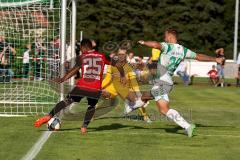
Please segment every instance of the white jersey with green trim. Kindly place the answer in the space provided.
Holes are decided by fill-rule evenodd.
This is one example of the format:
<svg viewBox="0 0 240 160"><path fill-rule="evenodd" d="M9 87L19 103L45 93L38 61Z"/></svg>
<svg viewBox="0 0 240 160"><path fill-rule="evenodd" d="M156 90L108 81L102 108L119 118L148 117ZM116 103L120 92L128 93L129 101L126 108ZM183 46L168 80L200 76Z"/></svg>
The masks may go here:
<svg viewBox="0 0 240 160"><path fill-rule="evenodd" d="M158 61L158 66L162 66L161 67L158 67L158 76L160 80L173 84L172 79L173 78L171 78L174 73L174 72L179 65L183 59L187 58L191 59L195 59L196 57L196 53L181 45L177 44L162 42L161 45L161 54ZM163 67L167 70L165 71L161 71L161 69ZM165 72L167 73L164 73Z"/></svg>

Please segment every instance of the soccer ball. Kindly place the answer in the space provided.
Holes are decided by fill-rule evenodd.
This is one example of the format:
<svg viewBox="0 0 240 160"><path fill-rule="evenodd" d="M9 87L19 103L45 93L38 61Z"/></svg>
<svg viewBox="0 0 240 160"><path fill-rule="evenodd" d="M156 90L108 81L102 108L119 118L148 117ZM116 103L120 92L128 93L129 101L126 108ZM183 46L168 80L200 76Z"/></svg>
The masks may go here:
<svg viewBox="0 0 240 160"><path fill-rule="evenodd" d="M47 127L49 131L55 131L59 130L61 126L61 122L59 118L55 117L51 118L48 122Z"/></svg>

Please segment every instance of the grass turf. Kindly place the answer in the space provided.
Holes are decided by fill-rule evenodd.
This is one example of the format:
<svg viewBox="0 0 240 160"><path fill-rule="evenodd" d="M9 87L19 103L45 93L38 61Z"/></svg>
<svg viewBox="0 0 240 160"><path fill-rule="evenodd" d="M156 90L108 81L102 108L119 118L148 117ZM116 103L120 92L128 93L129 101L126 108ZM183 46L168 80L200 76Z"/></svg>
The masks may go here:
<svg viewBox="0 0 240 160"><path fill-rule="evenodd" d="M239 136L240 128L240 97L240 89L235 87L223 88L217 88L206 86L193 86L185 87L178 84L170 95L171 107L176 109L183 114L185 118L197 124L197 135L192 138L188 138L184 133L184 131L171 122L159 115L157 110L153 101L149 104L148 111L154 121L151 125L141 121L135 121L120 117L123 111L123 107L117 107L109 113L93 121L89 126L88 135L81 135L79 128L81 124L81 118L72 120L63 120L61 131L53 133L36 158L37 160L48 159L68 160L115 159L168 159L166 160L179 159L189 160L196 159L223 160L240 159L240 134ZM32 123L36 117L28 117L26 118L0 118L1 129L0 134L1 147L0 154L0 159L20 159L36 141L40 135L46 128L36 129L32 127Z"/></svg>

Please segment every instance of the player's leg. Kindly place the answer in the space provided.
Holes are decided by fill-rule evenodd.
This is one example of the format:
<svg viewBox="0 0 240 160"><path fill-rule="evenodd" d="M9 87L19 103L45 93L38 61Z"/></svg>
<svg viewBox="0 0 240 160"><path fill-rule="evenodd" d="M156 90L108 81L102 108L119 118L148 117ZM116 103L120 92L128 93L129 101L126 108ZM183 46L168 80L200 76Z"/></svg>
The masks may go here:
<svg viewBox="0 0 240 160"><path fill-rule="evenodd" d="M53 109L49 112L49 114L41 118L36 121L35 121L34 125L35 127L39 127L43 124L48 122L52 117L58 113L63 109L70 105L71 103L76 102L81 102L79 101L83 98L82 97L81 95L78 95L78 90L80 90L76 87L72 89L68 94L64 100L57 103Z"/></svg>
<svg viewBox="0 0 240 160"><path fill-rule="evenodd" d="M143 116L143 120L148 123L151 123L152 122L148 114L147 113L145 108L143 107L139 108L138 111L139 111L141 116Z"/></svg>
<svg viewBox="0 0 240 160"><path fill-rule="evenodd" d="M174 109L170 109L169 106L169 100L168 95L172 89L173 86L166 83L160 82L156 84L155 84L151 90L151 94L154 96L156 103L157 106L160 112L161 113L168 117L168 118L172 120L178 125L185 129L189 137L191 137L193 136L193 132L195 128L195 125L193 124L189 124L179 113L179 112Z"/></svg>
<svg viewBox="0 0 240 160"><path fill-rule="evenodd" d="M142 98L142 95L140 91L135 92L135 91L130 90L128 93L128 94L125 98L129 100L131 102L127 104L132 104L128 107L130 107L129 110L130 108L129 112L131 112L131 111L144 106L145 104L146 103L142 100L141 96Z"/></svg>
<svg viewBox="0 0 240 160"><path fill-rule="evenodd" d="M174 121L176 124L185 129L189 137L192 137L193 136L194 128L195 130L195 125L193 124L188 123L179 113L179 112L174 109L169 109L169 102L165 100L161 99L156 102L156 103L159 110L159 111L170 119Z"/></svg>
<svg viewBox="0 0 240 160"><path fill-rule="evenodd" d="M88 106L84 119L81 129L81 131L84 135L87 131L87 127L89 124L94 115L95 111L95 107L98 101L98 99L88 98L87 97L88 102Z"/></svg>

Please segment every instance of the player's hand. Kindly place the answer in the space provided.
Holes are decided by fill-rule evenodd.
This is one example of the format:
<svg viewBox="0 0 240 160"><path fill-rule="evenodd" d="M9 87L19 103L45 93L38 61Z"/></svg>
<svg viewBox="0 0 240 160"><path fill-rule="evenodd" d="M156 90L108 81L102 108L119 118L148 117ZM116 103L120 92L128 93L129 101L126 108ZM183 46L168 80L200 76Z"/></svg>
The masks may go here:
<svg viewBox="0 0 240 160"><path fill-rule="evenodd" d="M216 62L220 64L224 64L223 63L225 59L226 58L216 58Z"/></svg>
<svg viewBox="0 0 240 160"><path fill-rule="evenodd" d="M102 90L102 96L105 98L110 98L111 94L108 92L104 90Z"/></svg>
<svg viewBox="0 0 240 160"><path fill-rule="evenodd" d="M144 44L144 41L143 40L139 40L138 43L142 45Z"/></svg>
<svg viewBox="0 0 240 160"><path fill-rule="evenodd" d="M126 85L127 81L125 77L120 77L120 82L124 85Z"/></svg>
<svg viewBox="0 0 240 160"><path fill-rule="evenodd" d="M57 78L50 80L53 82L59 83L63 83L64 81L64 79L62 78Z"/></svg>

